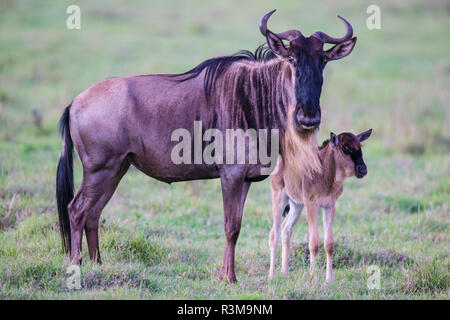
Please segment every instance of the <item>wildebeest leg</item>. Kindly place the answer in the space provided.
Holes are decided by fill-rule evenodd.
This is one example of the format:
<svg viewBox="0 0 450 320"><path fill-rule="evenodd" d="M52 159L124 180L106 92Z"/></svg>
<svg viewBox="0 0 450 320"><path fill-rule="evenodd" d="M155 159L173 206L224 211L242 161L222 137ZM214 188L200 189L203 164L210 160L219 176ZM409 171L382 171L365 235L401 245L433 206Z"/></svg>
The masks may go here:
<svg viewBox="0 0 450 320"><path fill-rule="evenodd" d="M299 204L292 201L289 201L290 210L282 225L281 237L282 239L282 265L281 267L282 275L287 276L288 274L288 264L289 256L290 242L292 234L292 230L294 226L297 222L301 214L301 212L304 206L303 204Z"/></svg>
<svg viewBox="0 0 450 320"><path fill-rule="evenodd" d="M275 270L276 252L280 236L281 217L283 213L288 202L288 198L284 191L282 190L272 188L272 207L273 225L269 235L270 258L269 279L273 279L275 275Z"/></svg>
<svg viewBox="0 0 450 320"><path fill-rule="evenodd" d="M333 282L334 278L332 266L332 260L334 252L334 241L333 237L332 228L335 211L335 206L330 208L324 208L323 211L324 238L324 245L327 256L327 263L326 282Z"/></svg>
<svg viewBox="0 0 450 320"><path fill-rule="evenodd" d="M234 269L235 257L235 248L237 240L239 236L241 225L243 209L246 197L251 183L244 180L244 172L236 172L236 170L231 169L221 173L221 180L224 210L224 219L226 239L226 243L222 267L221 268L219 276L222 280L225 275L231 283L237 282Z"/></svg>
<svg viewBox="0 0 450 320"><path fill-rule="evenodd" d="M71 228L72 245L71 258L74 263L81 264L81 248L83 228L86 232L89 253L91 260L101 263L98 241L98 223L100 216L102 210L109 200L114 192L120 180L126 172L130 163L126 160L121 163L118 161L114 164L103 168L92 170L86 169L83 174L83 180L79 189L72 202L68 205Z"/></svg>
<svg viewBox="0 0 450 320"><path fill-rule="evenodd" d="M129 168L130 164L128 160L124 160L118 169L105 170L103 173L104 179L101 183L102 183L103 194L99 198L87 215L86 220L85 229L90 259L101 264L98 236L98 224L101 213L115 191L120 181Z"/></svg>
<svg viewBox="0 0 450 320"><path fill-rule="evenodd" d="M68 211L70 223L71 241L71 259L72 263L81 264L82 260L81 253L81 248L83 231L83 227L81 217L78 213L83 207L85 202L85 198L82 191L82 185L77 192L75 196L68 206Z"/></svg>
<svg viewBox="0 0 450 320"><path fill-rule="evenodd" d="M318 211L318 206L315 204L310 204L306 203L306 212L308 224L309 241L310 261L310 270L314 280L316 279L316 257L318 252L319 242L318 223L317 219Z"/></svg>

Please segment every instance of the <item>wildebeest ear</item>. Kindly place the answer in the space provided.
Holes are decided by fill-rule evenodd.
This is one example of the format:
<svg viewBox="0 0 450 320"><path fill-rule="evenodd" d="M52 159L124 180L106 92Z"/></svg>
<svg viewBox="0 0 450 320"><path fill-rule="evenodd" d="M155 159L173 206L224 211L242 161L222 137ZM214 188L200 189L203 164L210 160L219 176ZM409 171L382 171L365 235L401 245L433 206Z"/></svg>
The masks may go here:
<svg viewBox="0 0 450 320"><path fill-rule="evenodd" d="M286 58L290 55L287 49L284 45L282 40L279 37L269 30L267 30L266 34L266 38L268 45L270 49L273 53L281 58Z"/></svg>
<svg viewBox="0 0 450 320"><path fill-rule="evenodd" d="M326 51L325 54L327 60L337 60L345 57L351 53L356 43L357 38L355 37L351 39L338 44Z"/></svg>
<svg viewBox="0 0 450 320"><path fill-rule="evenodd" d="M372 132L372 129L370 129L357 135L358 140L361 142L362 142L368 139L370 136Z"/></svg>
<svg viewBox="0 0 450 320"><path fill-rule="evenodd" d="M332 132L330 134L330 142L333 147L336 147L338 145L339 141L337 136Z"/></svg>

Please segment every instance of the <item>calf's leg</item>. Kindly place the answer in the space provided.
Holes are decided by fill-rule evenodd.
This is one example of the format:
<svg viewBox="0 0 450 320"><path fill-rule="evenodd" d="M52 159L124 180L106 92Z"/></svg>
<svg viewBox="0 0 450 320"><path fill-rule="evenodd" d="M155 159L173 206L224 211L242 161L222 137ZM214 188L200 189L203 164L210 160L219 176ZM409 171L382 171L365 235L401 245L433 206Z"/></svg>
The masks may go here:
<svg viewBox="0 0 450 320"><path fill-rule="evenodd" d="M297 222L300 216L304 206L305 205L296 203L290 200L289 203L290 209L288 214L283 223L282 228L281 234L282 242L282 265L281 269L284 276L288 276L288 263L289 257L290 241L292 234L292 230L294 226Z"/></svg>
<svg viewBox="0 0 450 320"><path fill-rule="evenodd" d="M310 204L306 203L306 212L308 224L309 241L310 261L310 271L312 275L314 280L316 279L316 258L318 251L319 242L318 223L317 219L318 211L318 206L315 204Z"/></svg>
<svg viewBox="0 0 450 320"><path fill-rule="evenodd" d="M324 237L324 245L327 256L327 260L326 271L327 269L326 278L326 282L331 283L334 279L332 263L332 260L334 252L334 242L332 228L335 211L335 206L330 208L325 208L323 211L323 215Z"/></svg>
<svg viewBox="0 0 450 320"><path fill-rule="evenodd" d="M273 225L269 235L270 259L269 279L273 279L275 275L275 270L276 252L280 235L281 217L286 206L288 202L288 198L286 194L281 190L272 188L272 205Z"/></svg>

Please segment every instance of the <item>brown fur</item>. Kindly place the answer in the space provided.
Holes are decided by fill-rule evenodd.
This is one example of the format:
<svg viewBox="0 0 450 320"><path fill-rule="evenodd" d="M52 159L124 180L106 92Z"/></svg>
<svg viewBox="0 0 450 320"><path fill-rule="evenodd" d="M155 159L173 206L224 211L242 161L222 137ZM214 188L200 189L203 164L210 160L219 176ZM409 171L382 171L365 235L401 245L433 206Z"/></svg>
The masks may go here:
<svg viewBox="0 0 450 320"><path fill-rule="evenodd" d="M271 251L271 264L269 277L273 279L275 272L275 255L278 242L281 218L284 209L289 202L290 212L281 226L283 243L282 272L287 275L287 263L290 239L293 226L297 221L303 206L306 206L306 214L308 222L309 242L309 247L311 255L311 270L315 277L315 261L319 244L317 214L319 208L324 208L324 221L325 239L324 244L327 255L327 281L333 281L332 264L331 260L334 252L334 242L332 234L332 224L335 208L335 204L343 191L343 184L346 178L355 175L355 163L350 154L345 154L343 150L344 146L349 146L357 151L361 149L360 139L365 140L370 136L371 130L357 136L350 133L343 133L338 136L338 144L334 145L329 141L325 141L320 149L316 148L316 154L321 166L321 171L314 171L311 176L298 174L295 169L286 163L286 159L279 157L277 166L271 176L273 225L269 239Z"/></svg>

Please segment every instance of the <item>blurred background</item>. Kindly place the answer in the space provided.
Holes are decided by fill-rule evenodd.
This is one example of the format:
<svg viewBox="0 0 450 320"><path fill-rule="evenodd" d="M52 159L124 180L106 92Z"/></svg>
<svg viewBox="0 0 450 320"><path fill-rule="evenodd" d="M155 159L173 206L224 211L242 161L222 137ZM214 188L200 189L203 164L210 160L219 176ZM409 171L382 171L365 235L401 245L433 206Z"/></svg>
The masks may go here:
<svg viewBox="0 0 450 320"><path fill-rule="evenodd" d="M448 285L450 138L449 86L450 82L450 3L446 1L270 1L266 0L242 1L29 1L0 0L0 229L0 298L74 297L227 298L365 298L448 298ZM298 281L276 282L275 288L267 287L268 255L267 237L271 226L270 190L268 180L253 185L245 209L243 227L238 245L237 274L241 288L224 287L216 280L224 244L220 185L218 181L190 182L169 186L155 181L131 169L103 213L101 243L105 265L102 270L87 264L84 292L73 293L63 289L64 266L68 261L60 252L54 195L55 172L61 146L57 131L57 122L65 107L84 89L108 77L160 73L179 73L189 70L209 57L232 54L242 49L253 50L264 41L258 29L259 21L264 14L276 7L277 11L270 19L269 28L276 32L294 28L307 35L319 30L340 37L346 29L336 15L341 15L351 23L358 40L353 53L345 59L329 63L325 70L321 103L323 120L319 136L320 143L331 132L374 130L363 150L369 173L367 179L350 181L336 213L337 265L337 287L319 287L305 291L307 251L303 239L305 221L299 222L292 266ZM374 263L381 266L384 281L382 290L370 291L365 286L365 267ZM73 3L81 8L81 30L68 30L66 8ZM381 8L381 29L369 30L366 25L368 6L373 4ZM81 180L81 164L75 159L76 182ZM169 289L165 285L181 277L184 281Z"/></svg>

